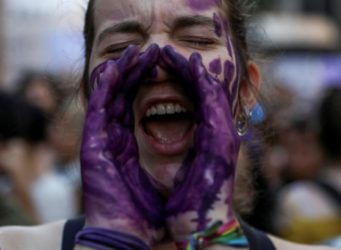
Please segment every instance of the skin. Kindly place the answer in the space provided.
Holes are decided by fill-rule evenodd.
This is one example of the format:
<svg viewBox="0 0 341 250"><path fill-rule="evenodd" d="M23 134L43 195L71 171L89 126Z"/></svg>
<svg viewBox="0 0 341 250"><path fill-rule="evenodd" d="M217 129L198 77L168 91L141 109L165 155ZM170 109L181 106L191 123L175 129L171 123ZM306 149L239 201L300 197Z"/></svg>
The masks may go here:
<svg viewBox="0 0 341 250"><path fill-rule="evenodd" d="M157 188L161 186L165 187L167 196L172 192L166 204L166 222L173 239L180 242L193 232L207 228L209 224L216 221L231 222L236 220L232 210L232 194L235 164L239 148L239 139L235 130L234 122L241 79L239 61L224 17L215 1L201 2L178 0L168 2L150 1L111 1L97 0L95 4L95 39L90 61L90 81L94 90L89 105L81 157L88 226L115 229L130 232L143 239L150 245L159 241L143 231L147 229L135 227L128 220L143 222L146 218L134 218L139 206L135 204L135 212L127 212L125 205L120 210L120 204L130 204L135 202L127 200L123 186L117 189L109 185L100 187L92 184L109 176L119 186L123 179L142 168L146 170ZM172 144L151 142L140 122L150 102L164 103L175 100L193 112L195 99L198 111L194 112L196 124L184 139ZM132 67L128 62L134 62L135 58L126 58L127 52L121 53L132 43L143 51L155 42L160 49L160 58L147 63L151 68L155 62L155 67L149 77L136 77L135 73L141 70L132 68L129 74L125 73L126 68ZM129 85L132 82L137 85L137 93L133 103L134 125L125 119L115 112L129 112L129 103L122 103L133 90ZM143 185L138 185L133 188L145 191L135 195L135 199L144 198L153 193ZM119 169L128 164L132 164L123 175L108 173L109 169ZM112 150L117 146L125 148L118 155ZM130 148L136 143L126 138L136 138L138 157L135 149ZM191 97L186 95L186 89L197 92ZM104 90L98 90L105 85L118 85ZM152 223L147 223L152 230L159 228ZM105 169L100 171L93 167L105 165ZM99 213L103 203L109 208ZM110 150L96 145L112 145L116 146L110 146ZM112 98L112 104L100 102ZM134 127L130 134L124 130ZM99 160L102 156L107 158L105 162ZM210 68L212 75L205 69ZM114 200L126 200L119 203ZM129 81L129 76L136 80ZM128 185L134 182L127 180ZM150 204L156 204L154 199ZM110 212L110 207L116 208ZM130 161L131 156L136 160ZM126 97L119 96L123 93ZM128 76L128 82L124 82ZM117 160L122 158L126 161ZM148 80L148 84L143 83Z"/></svg>
<svg viewBox="0 0 341 250"><path fill-rule="evenodd" d="M160 48L153 46L140 56L137 47L131 45L118 61L108 61L96 68L92 76L93 92L90 99L86 118L81 149L81 162L82 178L86 215L86 227L99 227L109 229L118 229L126 233L134 232L139 238L146 239L146 244L152 244L155 238L161 238L155 234L162 233L162 207L161 200L155 189L151 185L146 174L139 165L136 142L131 128L133 124L128 108L130 100L123 94L131 92L126 90L130 90L143 78L150 75L158 57Z"/></svg>
<svg viewBox="0 0 341 250"><path fill-rule="evenodd" d="M180 1L176 0L172 1L139 1L135 0L123 1L116 1L98 0L96 3L96 34L95 45L93 49L90 64L91 72L101 64L110 59L116 59L120 56L122 51L115 51L108 54L99 51L106 45L99 45L99 34L109 27L126 17L137 17L149 23L148 39L142 39L141 43L137 43L143 51L153 43L157 43L161 49L167 45L171 45L173 49L187 59L195 52L199 52L204 60L193 59L189 60L192 70L193 68L192 76L199 80L203 76L207 77L205 81L200 81L200 86L204 86L208 90L214 90L213 94L218 94L217 101L213 102L215 104L218 102L222 107L227 108L227 115L222 115L226 125L224 131L230 131L232 127L230 124L234 115L233 108L233 104L238 100L238 96L233 94L235 92L225 88L223 92L221 91L227 76L229 77L233 76L231 81L236 79L238 70L234 66L234 70L231 70L232 67L221 67L225 69L217 76L214 74L209 77L207 71L203 70L208 68L211 63L219 57L224 66L229 64L225 62L237 62L236 58L232 56L233 52L228 44L229 36L219 36L217 30L216 25L210 26L209 30L218 37L219 42L208 48L202 49L197 43L189 45L187 41L179 41L178 36L174 36L174 33L167 30L164 23L165 20L174 20L174 17L184 13L196 14L200 14L208 17L213 18L214 14L218 15L219 11L216 5L209 5L208 9L192 5L197 1ZM187 151L173 157L168 156L158 155L154 152L144 153L149 150L142 144L138 144L140 157L140 164L155 177L159 174L156 170L162 167L168 179L174 180L174 178L182 164L184 159L187 155ZM145 98L149 91L156 91L161 89L160 85L165 86L162 90L173 91L178 93L177 89L173 87L174 83L170 82L166 71L159 67L157 73L153 78L156 82L151 88L144 92L142 86L139 90L138 96L143 94L141 98ZM240 82L239 94L245 104L251 107L254 103L254 99L247 87ZM1 231L0 245L6 247L6 241L22 233L21 229L14 229L9 233L10 230ZM276 239L273 239L278 249L291 249L298 250L313 249L302 246L290 244ZM186 179L182 179L180 174L176 179L174 194L178 194L175 190L184 185L188 186L188 190L192 190L195 185L187 185ZM259 75L257 70L252 63L248 67L250 75L254 82L259 83ZM126 36L130 37L137 32L115 34L119 37L107 38L107 43L112 43ZM174 212L175 216L181 214L184 210L180 207L176 201L179 196L174 195ZM48 232L51 230L50 225L40 229L40 233L37 233L40 244L48 246L48 242L43 240L39 236L43 231ZM165 53L163 57L168 64L166 68L169 69L176 68L166 57L170 54ZM200 26L198 34L207 34L207 25ZM212 246L205 249L235 249L227 246ZM159 244L152 249L166 249L165 244ZM190 164L187 169L196 169L200 164ZM27 241L21 241L25 249L30 249ZM114 104L121 99L116 96L111 100ZM134 104L134 114L138 115L137 107L140 105ZM58 225L58 232L62 232L63 222ZM28 233L25 235L30 236L29 242L35 239L32 234ZM231 84L224 87L231 87L231 90L239 88ZM229 144L234 141L234 136L229 136ZM223 179L230 179L232 174L226 174ZM121 182L125 177L121 176L115 180ZM129 45L140 39L134 39L128 42ZM199 180L204 176L200 174L194 179ZM151 162L150 155L155 156L156 160ZM186 74L179 74L180 79L186 77ZM137 140L139 136L139 132L134 130ZM61 235L56 231L56 238L60 239ZM235 73L226 73L226 68ZM176 171L167 171L167 166L174 170ZM168 245L169 249L175 249L173 245ZM90 100L90 106L97 103ZM50 247L48 249L60 249L58 244L58 248ZM130 203L129 210L134 209ZM231 193L231 189L227 189L227 193ZM189 142L188 149L193 145ZM216 85L219 80L222 85ZM208 95L207 98L210 98L215 95ZM169 183L171 189L174 183ZM80 247L76 247L76 249L87 249ZM92 114L99 115L98 111ZM208 106L209 109L216 105ZM196 208L191 208L191 210L196 211ZM211 112L207 112L208 118ZM229 157L234 158L233 153ZM226 209L222 209L225 215ZM314 248L317 249L328 249L326 248ZM118 83L117 80L111 83ZM200 161L200 158L193 157ZM135 229L129 232L134 233ZM149 17L153 17L151 22ZM199 28L195 26L195 31ZM228 29L224 28L225 33ZM186 223L181 224L185 227ZM196 134L200 136L201 132ZM205 169L210 166L204 166ZM101 224L102 222L93 222ZM85 146L90 144L84 143ZM97 108L101 108L100 104ZM47 249L42 247L39 249ZM202 112L203 108L199 110ZM116 171L117 167L113 169ZM179 59L178 55L176 58ZM200 30L202 28L205 30Z"/></svg>
<svg viewBox="0 0 341 250"><path fill-rule="evenodd" d="M230 222L235 220L232 209L232 194L234 174L237 156L239 149L239 138L236 132L230 106L230 102L227 95L224 91L222 82L211 76L202 63L202 57L196 52L190 57L189 62L183 57L175 52L171 47L166 47L163 51L162 55L166 58L167 64L185 79L184 83L190 83L194 85L191 87L197 91L199 107L197 127L194 137L194 145L184 162L176 177L174 190L167 204L166 214L168 218L168 224L174 238L180 241L188 235L188 232L194 232L204 230L209 226L209 224L218 220L225 222ZM183 226L187 224L187 228Z"/></svg>
<svg viewBox="0 0 341 250"><path fill-rule="evenodd" d="M155 42L161 48L169 44L178 52L188 59L193 52L200 52L203 59L203 64L208 68L210 64L215 62L214 69L223 68L216 77L221 80L226 79L225 87L234 98L229 98L233 104L233 110L237 109L238 96L236 92L240 79L237 79L237 58L227 53L227 44L231 43L230 34L226 34L219 36L216 31L220 19L220 27L222 19L216 16L222 16L214 1L206 1L205 9L194 5L195 1L176 0L163 2L155 1L138 1L134 0L124 1L112 1L98 0L95 4L95 40L90 62L90 73L97 66L107 60L119 57L125 47L132 43L138 45L142 51ZM168 189L172 189L174 176L181 165L191 145L190 141L182 151L169 155L161 155L146 143L140 130L136 123L135 134L139 149L140 163L154 178L160 180ZM175 83L171 81L168 73L159 66L154 86L142 86L137 95L134 105L135 117L139 115L138 105L155 96L162 96L166 99L166 93L171 96L180 96L174 86ZM128 20L136 20L143 30L133 29L128 32L108 32L108 28L122 23ZM184 16L189 17L191 25L175 25ZM201 24L193 25L193 15L200 16ZM206 24L208 19L211 24ZM217 60L221 61L221 67ZM233 80L233 84L227 84Z"/></svg>

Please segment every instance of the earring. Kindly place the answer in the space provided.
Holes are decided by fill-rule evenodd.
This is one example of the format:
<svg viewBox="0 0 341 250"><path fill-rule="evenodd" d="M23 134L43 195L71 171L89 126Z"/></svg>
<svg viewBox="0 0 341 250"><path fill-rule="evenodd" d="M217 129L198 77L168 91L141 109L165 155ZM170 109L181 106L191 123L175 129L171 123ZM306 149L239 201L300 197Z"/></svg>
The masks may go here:
<svg viewBox="0 0 341 250"><path fill-rule="evenodd" d="M249 128L250 122L250 121L252 114L247 107L248 106L244 106L242 114L239 115L237 119L237 132L239 136L243 136L247 134Z"/></svg>

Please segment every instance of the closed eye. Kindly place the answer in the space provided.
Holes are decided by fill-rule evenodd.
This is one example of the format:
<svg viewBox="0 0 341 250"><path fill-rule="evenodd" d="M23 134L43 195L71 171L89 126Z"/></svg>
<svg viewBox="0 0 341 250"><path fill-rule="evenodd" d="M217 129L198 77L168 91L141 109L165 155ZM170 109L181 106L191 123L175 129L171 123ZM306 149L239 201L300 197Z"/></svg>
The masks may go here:
<svg viewBox="0 0 341 250"><path fill-rule="evenodd" d="M201 37L193 36L186 36L182 37L178 37L177 40L184 45L194 49L203 50L209 49L217 45L217 40L212 38Z"/></svg>
<svg viewBox="0 0 341 250"><path fill-rule="evenodd" d="M134 45L139 46L144 42L140 41L129 41L120 43L114 44L112 44L106 47L101 54L103 54L101 55L107 58L114 59L115 59L119 58L123 52L129 45Z"/></svg>

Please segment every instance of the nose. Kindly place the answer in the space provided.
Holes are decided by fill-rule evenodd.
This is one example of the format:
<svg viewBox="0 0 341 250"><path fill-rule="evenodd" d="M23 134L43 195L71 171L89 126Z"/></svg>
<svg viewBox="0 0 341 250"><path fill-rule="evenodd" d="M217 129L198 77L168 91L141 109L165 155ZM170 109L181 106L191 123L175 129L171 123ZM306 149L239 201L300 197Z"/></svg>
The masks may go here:
<svg viewBox="0 0 341 250"><path fill-rule="evenodd" d="M150 34L148 41L147 40L142 48L142 50L146 50L151 44L157 44L161 49L167 45L172 45L172 43L171 39L168 38L168 34L164 33L157 33L153 34Z"/></svg>
<svg viewBox="0 0 341 250"><path fill-rule="evenodd" d="M183 55L187 58L189 57L189 52L185 49L179 46L170 38L168 34L152 34L148 40L141 49L141 51L145 51L150 45L155 44L159 46L160 50L162 50L165 46L169 45L173 47L175 51ZM163 82L170 78L169 73L162 66L159 61L158 66L157 64L156 71L157 73L153 79L153 81L158 82Z"/></svg>
<svg viewBox="0 0 341 250"><path fill-rule="evenodd" d="M172 47L177 52L181 54L188 59L191 53L191 51L187 48L178 44L178 42L168 34L164 32L163 33L159 33L151 34L150 36L141 49L141 51L145 51L151 44L155 44L159 46L160 49L162 49L166 46L168 45Z"/></svg>
<svg viewBox="0 0 341 250"><path fill-rule="evenodd" d="M152 44L157 44L161 51L166 45L168 45L174 46L171 42L167 37L167 35L161 34L152 34L148 40L141 49L141 52L143 52L149 48ZM156 68L156 73L153 78L154 79L150 79L154 82L162 82L167 81L168 78L169 80L169 75L162 67L159 60L157 65Z"/></svg>

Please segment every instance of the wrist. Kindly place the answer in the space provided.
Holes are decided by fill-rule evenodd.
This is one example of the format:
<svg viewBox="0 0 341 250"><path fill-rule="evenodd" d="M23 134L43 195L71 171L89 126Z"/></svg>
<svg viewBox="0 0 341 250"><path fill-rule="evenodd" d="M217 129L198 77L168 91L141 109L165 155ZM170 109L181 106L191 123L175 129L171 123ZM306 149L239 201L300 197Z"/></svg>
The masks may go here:
<svg viewBox="0 0 341 250"><path fill-rule="evenodd" d="M92 227L87 227L77 234L76 238L76 242L75 242L78 246L91 248L101 250L113 249L126 250L132 249L141 250L150 250L150 246L149 246L143 241L139 238L131 234L120 232L122 231Z"/></svg>
<svg viewBox="0 0 341 250"><path fill-rule="evenodd" d="M180 241L176 240L177 247L179 250L183 250L212 249L210 248L217 249L213 246L226 246L238 248L244 247L248 247L248 242L238 221L236 220L231 220L228 222L224 223L221 221L217 221L209 225L206 229L192 233L184 240Z"/></svg>
<svg viewBox="0 0 341 250"><path fill-rule="evenodd" d="M129 235L138 239L142 241L147 245L150 246L152 241L151 237L148 235L147 230L144 229L143 226L137 224L130 221L123 220L111 220L107 219L99 223L99 221L96 221L96 223L87 221L85 226L84 229L88 229L88 228L101 230L101 229L110 231L117 232L124 234Z"/></svg>

